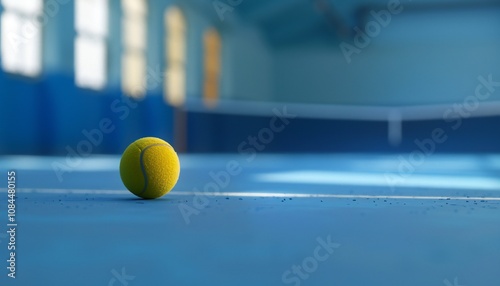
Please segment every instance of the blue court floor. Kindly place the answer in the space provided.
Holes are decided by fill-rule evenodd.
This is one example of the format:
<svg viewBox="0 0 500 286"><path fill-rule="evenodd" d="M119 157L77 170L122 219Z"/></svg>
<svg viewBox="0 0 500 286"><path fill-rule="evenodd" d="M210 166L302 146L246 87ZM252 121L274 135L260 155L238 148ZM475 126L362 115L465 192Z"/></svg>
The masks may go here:
<svg viewBox="0 0 500 286"><path fill-rule="evenodd" d="M220 285L245 285L398 286L486 286L500 285L500 155L434 155L416 160L405 155L258 155L254 157L235 155L184 155L180 157L182 167L180 179L175 189L163 198L155 200L140 200L123 188L118 172L119 156L93 156L87 159L68 161L62 157L0 157L0 170L3 180L0 184L0 251L2 266L0 285L46 286L89 285L93 286ZM16 279L9 278L7 269L9 256L7 172L16 171ZM62 165L68 168L56 173L52 167Z"/></svg>

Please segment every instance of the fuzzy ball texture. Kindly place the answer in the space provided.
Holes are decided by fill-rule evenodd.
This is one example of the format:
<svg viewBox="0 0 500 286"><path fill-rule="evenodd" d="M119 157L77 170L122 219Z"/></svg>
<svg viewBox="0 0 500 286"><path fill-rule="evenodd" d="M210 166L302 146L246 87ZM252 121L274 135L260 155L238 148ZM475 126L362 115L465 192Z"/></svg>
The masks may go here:
<svg viewBox="0 0 500 286"><path fill-rule="evenodd" d="M158 198L170 192L177 182L180 174L180 163L177 154L171 145L161 139L152 137L146 137L138 140L129 145L123 154L120 163L120 176L126 188L131 192L137 196L146 199L153 199Z"/></svg>

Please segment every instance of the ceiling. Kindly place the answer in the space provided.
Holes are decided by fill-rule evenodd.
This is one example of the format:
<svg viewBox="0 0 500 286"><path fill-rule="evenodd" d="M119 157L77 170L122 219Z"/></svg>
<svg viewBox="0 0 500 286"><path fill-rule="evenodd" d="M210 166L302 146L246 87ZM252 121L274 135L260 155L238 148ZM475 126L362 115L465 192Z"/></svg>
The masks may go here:
<svg viewBox="0 0 500 286"><path fill-rule="evenodd" d="M234 6L234 12L239 14L243 20L257 25L264 31L270 43L274 45L287 45L300 42L320 39L334 41L347 37L351 37L353 27L361 25L365 16L372 10L380 10L386 8L390 0L345 0L341 1L335 0L239 0L241 4ZM401 0L401 5L407 9L440 9L469 8L477 6L500 5L500 0ZM228 0L222 0L221 2L232 3ZM239 1L233 0L233 3Z"/></svg>

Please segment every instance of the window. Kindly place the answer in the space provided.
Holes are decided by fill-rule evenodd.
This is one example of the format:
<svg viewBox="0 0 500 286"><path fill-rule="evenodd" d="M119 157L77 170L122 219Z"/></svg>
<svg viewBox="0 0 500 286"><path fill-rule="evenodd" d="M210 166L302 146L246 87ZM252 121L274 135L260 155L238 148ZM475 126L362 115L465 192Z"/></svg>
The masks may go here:
<svg viewBox="0 0 500 286"><path fill-rule="evenodd" d="M2 0L1 2L4 8L1 18L1 48L2 68L7 72L29 76L37 76L41 71L41 45L42 23L39 22L38 18L43 12L43 0Z"/></svg>
<svg viewBox="0 0 500 286"><path fill-rule="evenodd" d="M105 86L107 79L107 71L106 67L107 57L107 47L106 42L108 34L108 0L76 0L75 5L75 24L77 35L75 41L75 78L77 86L94 89L101 89Z"/></svg>
<svg viewBox="0 0 500 286"><path fill-rule="evenodd" d="M125 93L133 97L140 97L144 95L146 87L146 34L147 26L146 22L147 10L147 4L145 0L122 0L122 4L124 17L123 22L123 37L124 53L122 57L122 88Z"/></svg>
<svg viewBox="0 0 500 286"><path fill-rule="evenodd" d="M166 46L166 57L167 63L165 87L165 91L166 101L175 106L183 105L185 99L186 87L186 26L184 17L180 9L176 7L172 7L166 12L165 21L167 34L165 46Z"/></svg>
<svg viewBox="0 0 500 286"><path fill-rule="evenodd" d="M219 89L220 63L220 55L221 45L220 38L216 30L210 28L205 34L204 40L205 54L205 65L204 70L205 74L204 89L204 100L207 105L215 105L218 99L219 95Z"/></svg>

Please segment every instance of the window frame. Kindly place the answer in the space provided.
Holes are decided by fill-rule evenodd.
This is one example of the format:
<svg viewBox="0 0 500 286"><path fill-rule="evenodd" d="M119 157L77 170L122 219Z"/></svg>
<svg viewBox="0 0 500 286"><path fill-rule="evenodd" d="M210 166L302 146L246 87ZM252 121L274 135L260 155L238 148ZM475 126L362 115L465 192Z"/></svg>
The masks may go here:
<svg viewBox="0 0 500 286"><path fill-rule="evenodd" d="M74 25L75 29L74 50L74 64L75 82L76 86L84 89L101 90L107 86L108 80L108 48L109 44L108 40L109 32L110 13L109 8L109 0L75 0L75 14ZM94 18L87 17L83 14L93 12ZM91 7L92 3L97 6ZM82 11L81 9L87 9Z"/></svg>
<svg viewBox="0 0 500 286"><path fill-rule="evenodd" d="M28 78L36 78L40 76L43 70L42 62L43 50L43 24L38 20L43 14L44 4L42 0L35 1L35 5L23 5L24 2L12 0L2 0L1 3L0 27L1 31L0 45L1 69L7 73Z"/></svg>

